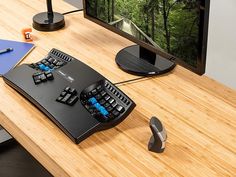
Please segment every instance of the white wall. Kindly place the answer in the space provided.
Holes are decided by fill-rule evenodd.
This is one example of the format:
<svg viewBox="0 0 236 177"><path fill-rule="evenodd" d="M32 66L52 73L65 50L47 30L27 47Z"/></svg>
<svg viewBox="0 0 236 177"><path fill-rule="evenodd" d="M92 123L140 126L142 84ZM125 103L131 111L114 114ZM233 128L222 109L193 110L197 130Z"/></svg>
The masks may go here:
<svg viewBox="0 0 236 177"><path fill-rule="evenodd" d="M76 7L80 9L82 9L83 5L83 0L63 0L65 1Z"/></svg>
<svg viewBox="0 0 236 177"><path fill-rule="evenodd" d="M232 88L236 89L236 0L210 0L211 5L210 6L209 30L208 37L208 42L206 71L206 75Z"/></svg>

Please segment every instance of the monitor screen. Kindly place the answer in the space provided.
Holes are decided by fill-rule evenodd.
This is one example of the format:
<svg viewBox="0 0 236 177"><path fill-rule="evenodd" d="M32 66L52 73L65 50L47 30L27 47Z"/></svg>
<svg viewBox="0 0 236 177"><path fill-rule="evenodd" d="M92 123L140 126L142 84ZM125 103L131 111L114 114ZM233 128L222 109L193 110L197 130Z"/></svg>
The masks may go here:
<svg viewBox="0 0 236 177"><path fill-rule="evenodd" d="M209 6L209 1L201 0L127 0L84 0L85 12L85 17L133 41L141 46L166 58L173 60L177 63L199 74L203 74L205 70L206 51L208 26Z"/></svg>

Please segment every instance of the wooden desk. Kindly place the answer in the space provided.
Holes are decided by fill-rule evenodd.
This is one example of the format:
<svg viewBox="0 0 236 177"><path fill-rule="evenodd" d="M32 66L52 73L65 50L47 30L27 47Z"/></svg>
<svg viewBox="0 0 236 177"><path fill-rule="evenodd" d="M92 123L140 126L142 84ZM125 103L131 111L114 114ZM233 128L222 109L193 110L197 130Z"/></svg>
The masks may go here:
<svg viewBox="0 0 236 177"><path fill-rule="evenodd" d="M55 176L123 176L205 176L220 176L235 176L236 172L236 92L204 76L199 76L181 67L177 66L170 74L121 86L119 87L136 102L137 106L130 116L120 124L114 128L97 133L80 143L76 145L37 109L29 102L6 84L0 78L0 123L41 163ZM82 13L75 13L66 16L66 27L62 30L49 33L34 31L36 47L23 62L35 62L43 58L51 48L57 48L83 61L104 75L113 82L117 82L129 79L136 78L119 70L114 61L115 54L122 48L133 43L83 18ZM0 34L3 39L21 40L20 28L31 26L32 16L46 8L44 0L0 0L0 7ZM166 127L168 135L167 147L164 153L160 154L151 153L146 149L151 133L148 124L149 120L152 115L159 117ZM64 12L75 9L62 1L54 1L54 10L60 12Z"/></svg>

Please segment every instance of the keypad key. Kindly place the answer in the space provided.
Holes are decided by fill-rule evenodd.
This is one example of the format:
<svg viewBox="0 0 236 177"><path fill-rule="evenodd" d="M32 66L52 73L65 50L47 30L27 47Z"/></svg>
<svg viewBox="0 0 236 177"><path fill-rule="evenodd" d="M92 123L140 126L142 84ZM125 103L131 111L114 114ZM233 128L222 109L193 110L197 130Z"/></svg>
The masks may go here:
<svg viewBox="0 0 236 177"><path fill-rule="evenodd" d="M61 102L66 103L71 96L71 94L66 94L66 95L61 101Z"/></svg>
<svg viewBox="0 0 236 177"><path fill-rule="evenodd" d="M41 74L37 76L33 76L34 80L41 80Z"/></svg>
<svg viewBox="0 0 236 177"><path fill-rule="evenodd" d="M55 59L54 60L52 63L55 65L56 65L58 61Z"/></svg>
<svg viewBox="0 0 236 177"><path fill-rule="evenodd" d="M115 94L116 92L115 88L114 90L113 88L112 93Z"/></svg>
<svg viewBox="0 0 236 177"><path fill-rule="evenodd" d="M47 79L49 80L53 80L54 78L52 73L51 72L48 74L46 74Z"/></svg>
<svg viewBox="0 0 236 177"><path fill-rule="evenodd" d="M107 110L103 109L100 110L100 111L103 116L107 116L109 114Z"/></svg>
<svg viewBox="0 0 236 177"><path fill-rule="evenodd" d="M112 98L110 98L108 102L111 104L115 102L116 101Z"/></svg>
<svg viewBox="0 0 236 177"><path fill-rule="evenodd" d="M123 101L125 104L127 102L127 98L124 98Z"/></svg>
<svg viewBox="0 0 236 177"><path fill-rule="evenodd" d="M98 110L102 109L101 108L101 105L99 103L95 103L93 106Z"/></svg>
<svg viewBox="0 0 236 177"><path fill-rule="evenodd" d="M94 96L98 93L96 89L95 89L93 90L92 91L92 95L94 95Z"/></svg>
<svg viewBox="0 0 236 177"><path fill-rule="evenodd" d="M96 98L93 97L88 100L90 104L91 103L93 105L97 103L97 102Z"/></svg>
<svg viewBox="0 0 236 177"><path fill-rule="evenodd" d="M49 71L51 69L47 66L45 66L44 69L44 71Z"/></svg>
<svg viewBox="0 0 236 177"><path fill-rule="evenodd" d="M111 98L109 95L107 95L103 98L107 101Z"/></svg>
<svg viewBox="0 0 236 177"><path fill-rule="evenodd" d="M42 74L40 77L40 78L42 82L46 82L47 80L46 76L44 75L46 74Z"/></svg>
<svg viewBox="0 0 236 177"><path fill-rule="evenodd" d="M39 76L43 73L39 72L37 72L33 74L33 77Z"/></svg>
<svg viewBox="0 0 236 177"><path fill-rule="evenodd" d="M64 64L64 62L60 62L62 61L56 63L58 64L55 65L59 66L63 66Z"/></svg>
<svg viewBox="0 0 236 177"><path fill-rule="evenodd" d="M60 96L56 99L56 101L61 102L63 98L64 97Z"/></svg>
<svg viewBox="0 0 236 177"><path fill-rule="evenodd" d="M44 71L45 67L45 65L44 64L40 64L39 67L40 70Z"/></svg>
<svg viewBox="0 0 236 177"><path fill-rule="evenodd" d="M69 92L70 88L68 85L64 90L64 91Z"/></svg>
<svg viewBox="0 0 236 177"><path fill-rule="evenodd" d="M126 98L124 97L123 96L121 100L124 102L125 102Z"/></svg>
<svg viewBox="0 0 236 177"><path fill-rule="evenodd" d="M37 79L38 80L34 80L35 84L37 85L41 83L41 80Z"/></svg>
<svg viewBox="0 0 236 177"><path fill-rule="evenodd" d="M73 96L67 101L67 105L68 104L71 106L75 104L78 100L78 97L77 96Z"/></svg>
<svg viewBox="0 0 236 177"><path fill-rule="evenodd" d="M114 102L110 105L114 108L118 105L116 104L118 103Z"/></svg>
<svg viewBox="0 0 236 177"><path fill-rule="evenodd" d="M98 91L98 92L102 91L102 86L100 85L96 88Z"/></svg>
<svg viewBox="0 0 236 177"><path fill-rule="evenodd" d="M106 108L107 108L111 105L109 103L105 103L103 106Z"/></svg>
<svg viewBox="0 0 236 177"><path fill-rule="evenodd" d="M88 99L88 98L87 94L82 94L81 97L83 101L84 99L84 101Z"/></svg>
<svg viewBox="0 0 236 177"><path fill-rule="evenodd" d="M125 108L123 106L119 105L117 105L116 108L116 110L120 112L121 113L125 111Z"/></svg>
<svg viewBox="0 0 236 177"><path fill-rule="evenodd" d="M91 114L93 114L95 110L95 109L90 107L88 110Z"/></svg>
<svg viewBox="0 0 236 177"><path fill-rule="evenodd" d="M54 66L53 70L54 69L57 69L61 67L57 66Z"/></svg>
<svg viewBox="0 0 236 177"><path fill-rule="evenodd" d="M54 61L54 59L50 57L48 60L48 62L53 63Z"/></svg>
<svg viewBox="0 0 236 177"><path fill-rule="evenodd" d="M30 66L28 67L34 68L32 69L37 69L38 67L38 65L33 63L28 65Z"/></svg>
<svg viewBox="0 0 236 177"><path fill-rule="evenodd" d="M102 96L99 94L98 94L94 97L98 100L102 99Z"/></svg>
<svg viewBox="0 0 236 177"><path fill-rule="evenodd" d="M44 58L41 62L44 64L47 62L46 58L45 60Z"/></svg>
<svg viewBox="0 0 236 177"><path fill-rule="evenodd" d="M103 99L102 99L99 101L101 105L105 104L107 102Z"/></svg>
<svg viewBox="0 0 236 177"><path fill-rule="evenodd" d="M127 104L125 105L129 105L130 103L130 101L128 99L125 103Z"/></svg>
<svg viewBox="0 0 236 177"><path fill-rule="evenodd" d="M51 64L49 62L45 62L44 64L45 66L49 66Z"/></svg>
<svg viewBox="0 0 236 177"><path fill-rule="evenodd" d="M100 93L103 98L106 94L106 92L105 91L101 91Z"/></svg>
<svg viewBox="0 0 236 177"><path fill-rule="evenodd" d="M63 97L68 93L64 91L60 94L62 97Z"/></svg>
<svg viewBox="0 0 236 177"><path fill-rule="evenodd" d="M90 92L88 92L87 95L89 98L92 97L92 93Z"/></svg>
<svg viewBox="0 0 236 177"><path fill-rule="evenodd" d="M114 110L113 109L112 113L115 117L119 116L120 113L118 111Z"/></svg>
<svg viewBox="0 0 236 177"><path fill-rule="evenodd" d="M69 94L70 93L73 95L77 94L77 92L75 88L70 88L69 90Z"/></svg>
<svg viewBox="0 0 236 177"><path fill-rule="evenodd" d="M99 112L100 113L93 114L92 116L96 118L98 120L102 122L108 121L107 120L107 119L103 114Z"/></svg>
<svg viewBox="0 0 236 177"><path fill-rule="evenodd" d="M110 113L109 115L108 113L108 118L111 120L115 118L114 114Z"/></svg>
<svg viewBox="0 0 236 177"><path fill-rule="evenodd" d="M44 74L46 75L51 73L51 71L45 71Z"/></svg>
<svg viewBox="0 0 236 177"><path fill-rule="evenodd" d="M38 66L42 64L41 62L38 62L36 63Z"/></svg>
<svg viewBox="0 0 236 177"><path fill-rule="evenodd" d="M41 74L37 76L34 76L34 80L41 80Z"/></svg>
<svg viewBox="0 0 236 177"><path fill-rule="evenodd" d="M114 108L110 106L106 108L108 112L111 112L113 109ZM105 105L104 106L105 108Z"/></svg>
<svg viewBox="0 0 236 177"><path fill-rule="evenodd" d="M52 64L51 64L48 66L52 69L54 69L54 65Z"/></svg>

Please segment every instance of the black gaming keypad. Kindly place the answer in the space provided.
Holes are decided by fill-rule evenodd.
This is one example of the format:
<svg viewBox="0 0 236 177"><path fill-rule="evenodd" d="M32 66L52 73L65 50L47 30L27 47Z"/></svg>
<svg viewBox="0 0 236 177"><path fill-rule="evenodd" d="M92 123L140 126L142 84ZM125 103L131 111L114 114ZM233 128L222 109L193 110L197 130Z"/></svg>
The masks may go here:
<svg viewBox="0 0 236 177"><path fill-rule="evenodd" d="M84 106L90 113L93 117L102 122L108 122L114 119L119 118L128 108L131 101L124 95L113 85L110 82L106 81L101 81L95 84L94 84L83 91L81 95L81 101Z"/></svg>
<svg viewBox="0 0 236 177"><path fill-rule="evenodd" d="M66 104L72 106L78 101L78 99L77 92L75 88L70 88L68 85L61 93L59 97L55 100L61 103Z"/></svg>
<svg viewBox="0 0 236 177"><path fill-rule="evenodd" d="M94 133L103 130L111 128L117 125L125 119L135 107L135 103L117 87L100 74L85 64L71 56L63 52L56 49L52 49L45 58L36 63L19 65L3 76L4 81L18 91L42 111L68 136L77 144Z"/></svg>

